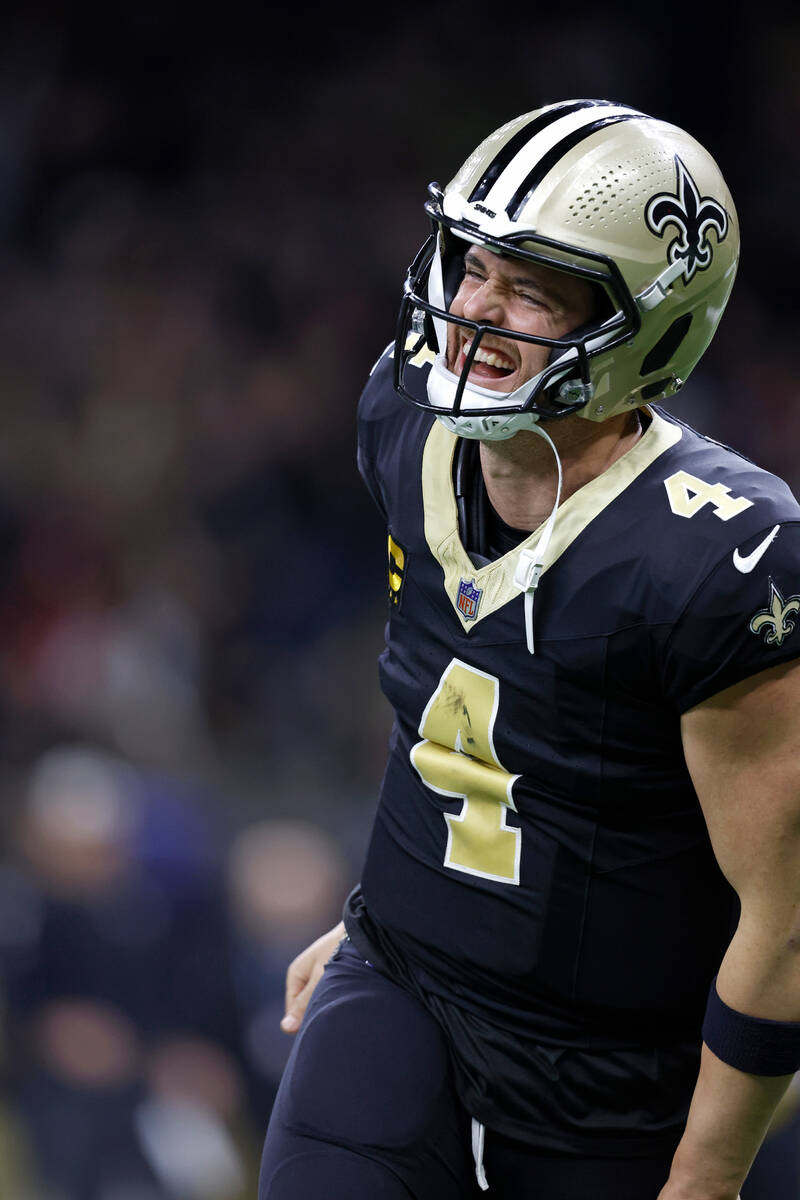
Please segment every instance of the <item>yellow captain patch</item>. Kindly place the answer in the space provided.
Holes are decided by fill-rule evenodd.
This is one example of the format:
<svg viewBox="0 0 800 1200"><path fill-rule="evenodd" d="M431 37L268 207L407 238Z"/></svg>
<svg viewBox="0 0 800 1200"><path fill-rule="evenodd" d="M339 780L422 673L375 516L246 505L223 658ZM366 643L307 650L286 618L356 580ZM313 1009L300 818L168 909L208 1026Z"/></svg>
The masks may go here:
<svg viewBox="0 0 800 1200"><path fill-rule="evenodd" d="M389 533L388 538L388 566L389 600L392 606L399 607L405 580L406 560L406 552L398 542Z"/></svg>

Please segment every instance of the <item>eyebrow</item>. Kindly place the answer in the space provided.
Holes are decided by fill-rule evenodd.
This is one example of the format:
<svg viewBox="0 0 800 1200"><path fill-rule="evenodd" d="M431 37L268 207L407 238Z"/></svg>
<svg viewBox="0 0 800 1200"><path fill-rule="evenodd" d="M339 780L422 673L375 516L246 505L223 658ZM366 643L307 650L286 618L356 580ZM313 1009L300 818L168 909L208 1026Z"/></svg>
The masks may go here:
<svg viewBox="0 0 800 1200"><path fill-rule="evenodd" d="M510 282L515 285L534 289L543 296L566 306L567 302L564 296L556 289L541 283L531 275L517 275L510 277ZM474 250L468 250L464 257L465 265L471 265L476 266L483 271L486 271L486 267Z"/></svg>

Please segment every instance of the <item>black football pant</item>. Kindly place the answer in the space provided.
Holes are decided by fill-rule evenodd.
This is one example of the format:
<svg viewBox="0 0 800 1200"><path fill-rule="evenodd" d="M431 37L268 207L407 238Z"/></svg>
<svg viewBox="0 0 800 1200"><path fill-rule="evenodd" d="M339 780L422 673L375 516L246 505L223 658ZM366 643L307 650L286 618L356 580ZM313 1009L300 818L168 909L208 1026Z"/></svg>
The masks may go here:
<svg viewBox="0 0 800 1200"><path fill-rule="evenodd" d="M488 1130L482 1159L488 1190L478 1187L471 1120L454 1093L447 1044L435 1019L420 1002L368 965L348 940L327 965L298 1034L280 1086L266 1136L258 1200L478 1200L655 1200L669 1173L669 1159L581 1159L548 1154Z"/></svg>

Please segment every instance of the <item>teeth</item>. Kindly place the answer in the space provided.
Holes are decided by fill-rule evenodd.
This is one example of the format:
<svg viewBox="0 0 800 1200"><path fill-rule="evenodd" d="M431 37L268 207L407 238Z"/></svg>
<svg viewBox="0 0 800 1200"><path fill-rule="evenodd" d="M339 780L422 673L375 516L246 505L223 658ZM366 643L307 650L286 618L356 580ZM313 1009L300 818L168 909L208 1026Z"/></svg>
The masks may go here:
<svg viewBox="0 0 800 1200"><path fill-rule="evenodd" d="M488 351L478 348L474 356L474 361L478 361L500 369L513 370L515 364L494 350ZM468 354L472 343L467 341L463 347L465 356Z"/></svg>

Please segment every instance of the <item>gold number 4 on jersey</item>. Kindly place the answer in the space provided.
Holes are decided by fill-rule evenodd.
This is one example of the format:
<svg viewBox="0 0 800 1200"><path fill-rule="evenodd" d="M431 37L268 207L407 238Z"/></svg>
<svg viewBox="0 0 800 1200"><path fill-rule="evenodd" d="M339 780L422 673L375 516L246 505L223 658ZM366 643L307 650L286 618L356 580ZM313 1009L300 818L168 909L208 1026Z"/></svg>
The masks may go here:
<svg viewBox="0 0 800 1200"><path fill-rule="evenodd" d="M663 481L673 514L690 519L707 504L713 504L713 514L723 521L728 520L752 506L753 502L745 497L735 497L730 494L731 489L720 482L712 484L697 478L684 470L680 470Z"/></svg>
<svg viewBox="0 0 800 1200"><path fill-rule="evenodd" d="M411 761L425 784L439 795L463 800L460 814L443 814L449 833L443 865L465 873L509 884L519 884L521 830L506 825L507 810L516 811L511 788L518 777L505 770L494 751L493 734L499 699L499 680L454 658L444 672L419 724L422 740L411 750Z"/></svg>

